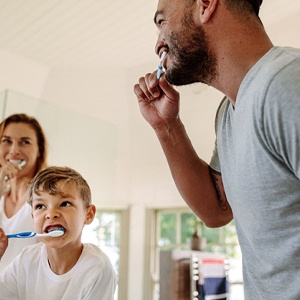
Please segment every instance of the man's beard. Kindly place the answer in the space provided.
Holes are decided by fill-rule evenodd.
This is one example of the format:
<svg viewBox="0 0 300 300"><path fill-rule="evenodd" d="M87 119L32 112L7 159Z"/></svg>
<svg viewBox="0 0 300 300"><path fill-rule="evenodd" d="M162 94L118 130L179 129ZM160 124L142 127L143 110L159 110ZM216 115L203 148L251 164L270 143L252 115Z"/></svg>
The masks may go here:
<svg viewBox="0 0 300 300"><path fill-rule="evenodd" d="M177 86L191 84L191 83L200 82L209 84L217 75L216 66L216 59L214 55L208 47L207 38L204 31L201 27L197 27L193 22L191 13L186 15L182 22L182 30L179 32L172 32L170 37L169 48L169 54L172 58L173 66L167 69L166 78L169 83Z"/></svg>

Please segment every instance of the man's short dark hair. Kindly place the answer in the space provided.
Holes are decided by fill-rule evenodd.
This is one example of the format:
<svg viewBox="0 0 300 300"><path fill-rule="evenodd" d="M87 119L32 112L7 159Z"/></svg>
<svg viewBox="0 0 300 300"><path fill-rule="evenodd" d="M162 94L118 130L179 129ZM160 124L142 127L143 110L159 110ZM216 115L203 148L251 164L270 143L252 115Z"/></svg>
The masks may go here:
<svg viewBox="0 0 300 300"><path fill-rule="evenodd" d="M251 5L252 6L254 11L255 11L256 15L260 14L259 13L260 7L262 3L263 0L247 0Z"/></svg>
<svg viewBox="0 0 300 300"><path fill-rule="evenodd" d="M263 0L224 0L225 4L227 5L228 9L239 14L249 13L253 13L253 12L258 16L260 8L261 5Z"/></svg>

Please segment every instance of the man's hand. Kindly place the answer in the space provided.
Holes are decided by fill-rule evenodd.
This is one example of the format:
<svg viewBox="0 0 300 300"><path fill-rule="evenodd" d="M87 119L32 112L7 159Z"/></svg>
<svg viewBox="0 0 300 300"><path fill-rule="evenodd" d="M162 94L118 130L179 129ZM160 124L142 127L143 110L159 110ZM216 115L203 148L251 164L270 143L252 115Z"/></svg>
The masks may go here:
<svg viewBox="0 0 300 300"><path fill-rule="evenodd" d="M134 86L134 91L137 97L139 104L140 109L143 116L150 125L155 129L159 129L165 126L169 127L173 121L177 119L179 111L179 93L166 81L164 73L160 79L156 79L156 71L150 74L149 73L139 79L139 83Z"/></svg>

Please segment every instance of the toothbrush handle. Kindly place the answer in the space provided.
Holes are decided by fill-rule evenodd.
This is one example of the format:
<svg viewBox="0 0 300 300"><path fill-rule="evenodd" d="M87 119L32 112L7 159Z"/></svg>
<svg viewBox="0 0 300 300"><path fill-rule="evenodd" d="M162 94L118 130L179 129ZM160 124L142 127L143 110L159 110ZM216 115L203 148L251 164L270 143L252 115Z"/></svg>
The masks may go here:
<svg viewBox="0 0 300 300"><path fill-rule="evenodd" d="M161 75L162 77L163 69L161 65L160 66L159 64L156 74L156 78L159 79L160 79Z"/></svg>
<svg viewBox="0 0 300 300"><path fill-rule="evenodd" d="M34 232L20 232L22 233L10 234L6 236L9 238L30 238L36 236L36 233Z"/></svg>

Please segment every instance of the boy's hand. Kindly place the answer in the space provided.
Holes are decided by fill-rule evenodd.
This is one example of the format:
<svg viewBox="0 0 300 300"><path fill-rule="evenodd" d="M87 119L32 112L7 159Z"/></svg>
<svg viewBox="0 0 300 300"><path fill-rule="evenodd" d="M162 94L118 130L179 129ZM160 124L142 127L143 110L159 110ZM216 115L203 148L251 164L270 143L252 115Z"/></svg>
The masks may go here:
<svg viewBox="0 0 300 300"><path fill-rule="evenodd" d="M0 228L0 261L5 252L8 246L8 239L4 232L2 228Z"/></svg>

